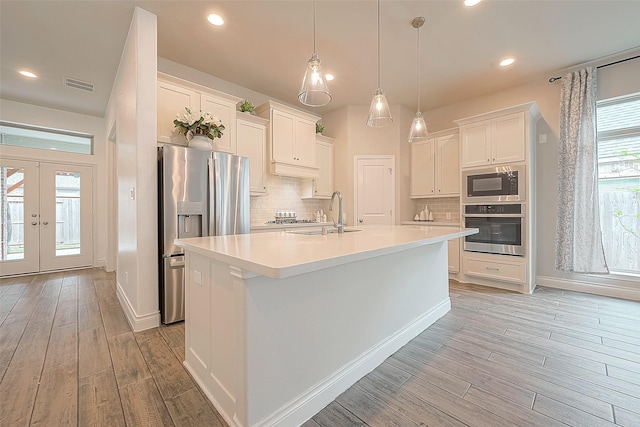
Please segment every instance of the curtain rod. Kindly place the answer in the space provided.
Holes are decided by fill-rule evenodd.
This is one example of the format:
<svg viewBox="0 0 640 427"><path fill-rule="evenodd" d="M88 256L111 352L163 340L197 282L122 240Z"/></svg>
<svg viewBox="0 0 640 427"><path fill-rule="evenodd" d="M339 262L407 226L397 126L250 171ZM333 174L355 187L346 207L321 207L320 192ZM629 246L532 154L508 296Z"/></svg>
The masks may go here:
<svg viewBox="0 0 640 427"><path fill-rule="evenodd" d="M595 67L598 69L603 68L621 63L632 60L640 58L640 54L636 56L616 61L602 65ZM550 84L551 83L561 79L563 77L553 77L548 80Z"/></svg>

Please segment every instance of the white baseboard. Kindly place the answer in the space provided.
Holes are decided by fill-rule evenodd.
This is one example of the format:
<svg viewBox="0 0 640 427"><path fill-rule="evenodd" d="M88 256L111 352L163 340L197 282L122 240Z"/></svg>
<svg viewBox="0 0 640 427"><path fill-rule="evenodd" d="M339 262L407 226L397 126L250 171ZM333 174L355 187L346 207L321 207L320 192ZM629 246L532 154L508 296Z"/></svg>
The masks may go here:
<svg viewBox="0 0 640 427"><path fill-rule="evenodd" d="M138 315L131 304L119 283L117 283L116 292L118 299L128 321L133 331L137 332L156 327L160 325L160 313L159 311L145 315Z"/></svg>
<svg viewBox="0 0 640 427"><path fill-rule="evenodd" d="M338 396L363 377L372 371L389 357L444 315L452 308L448 297L432 309L405 327L359 356L341 368L332 375L323 381L288 403L268 417L260 421L256 426L277 426L282 427L300 425L317 413L330 403Z"/></svg>
<svg viewBox="0 0 640 427"><path fill-rule="evenodd" d="M582 292L606 296L626 299L640 301L640 288L608 283L598 283L594 281L578 280L551 277L547 276L536 276L536 285L559 289Z"/></svg>

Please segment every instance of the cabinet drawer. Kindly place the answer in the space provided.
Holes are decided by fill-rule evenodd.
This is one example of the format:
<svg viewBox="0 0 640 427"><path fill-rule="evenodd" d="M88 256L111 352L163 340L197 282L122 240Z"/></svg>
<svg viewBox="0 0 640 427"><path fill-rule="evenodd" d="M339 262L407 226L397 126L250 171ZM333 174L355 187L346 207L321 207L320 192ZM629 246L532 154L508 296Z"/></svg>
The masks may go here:
<svg viewBox="0 0 640 427"><path fill-rule="evenodd" d="M497 261L466 257L464 263L464 272L466 275L517 283L526 283L526 266L524 262L515 262Z"/></svg>

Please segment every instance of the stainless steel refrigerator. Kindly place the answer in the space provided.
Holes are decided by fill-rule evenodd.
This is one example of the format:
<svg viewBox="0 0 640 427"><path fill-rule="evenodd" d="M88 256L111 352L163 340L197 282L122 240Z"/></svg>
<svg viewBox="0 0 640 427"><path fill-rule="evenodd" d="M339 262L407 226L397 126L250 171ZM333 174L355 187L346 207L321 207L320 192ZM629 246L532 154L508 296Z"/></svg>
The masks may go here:
<svg viewBox="0 0 640 427"><path fill-rule="evenodd" d="M176 146L166 145L158 149L159 211L159 246L160 308L162 322L166 324L184 320L184 301L185 257L182 249L174 244L174 239L181 238L249 233L250 229L249 158L229 154Z"/></svg>

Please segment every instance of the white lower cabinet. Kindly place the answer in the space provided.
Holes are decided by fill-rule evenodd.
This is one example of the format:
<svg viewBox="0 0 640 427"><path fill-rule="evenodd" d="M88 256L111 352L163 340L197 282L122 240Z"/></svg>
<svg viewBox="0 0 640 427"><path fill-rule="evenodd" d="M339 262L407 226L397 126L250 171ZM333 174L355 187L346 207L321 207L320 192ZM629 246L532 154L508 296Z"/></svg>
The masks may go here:
<svg viewBox="0 0 640 427"><path fill-rule="evenodd" d="M266 155L267 131L268 120L252 115L239 113L237 121L237 127L236 131L237 137L237 154L250 158L250 195L263 195L267 193L266 184L266 175L265 170L267 163Z"/></svg>
<svg viewBox="0 0 640 427"><path fill-rule="evenodd" d="M495 255L465 252L464 259L464 274L468 276L514 283L521 284L526 283L526 262L524 258L505 256L507 255Z"/></svg>

